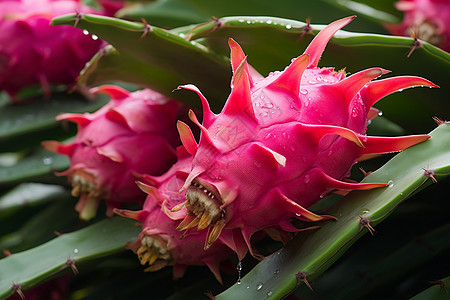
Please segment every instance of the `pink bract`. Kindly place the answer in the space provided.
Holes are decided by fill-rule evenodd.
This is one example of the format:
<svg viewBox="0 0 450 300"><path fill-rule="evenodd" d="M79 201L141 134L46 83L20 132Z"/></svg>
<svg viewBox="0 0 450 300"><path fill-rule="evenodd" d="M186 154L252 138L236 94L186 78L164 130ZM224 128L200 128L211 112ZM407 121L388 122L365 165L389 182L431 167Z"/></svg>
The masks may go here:
<svg viewBox="0 0 450 300"><path fill-rule="evenodd" d="M50 26L51 18L68 13L90 13L103 14L103 11L97 11L92 8L82 4L81 1L67 0L61 1L39 0L23 0L19 1L0 1L0 88L8 93L13 101L18 101L18 93L27 87L40 86L48 96L52 86L63 85L69 86L75 84L75 80L84 66L101 47L105 45L103 41L80 29L69 26Z"/></svg>
<svg viewBox="0 0 450 300"><path fill-rule="evenodd" d="M161 176L157 177L146 174L140 176L139 187L148 195L141 211L115 210L119 215L137 220L142 223L143 228L138 241L128 246L137 254L142 265L149 264L145 271L156 271L166 266L173 266L174 278L180 278L184 273L188 265L207 265L219 282L222 282L219 269L220 263L228 259L233 255L233 251L223 243L219 241L207 250L203 250L207 232L202 231L192 232L183 236L177 229L179 219L183 217L183 210L176 213L171 213L170 208L185 202L184 195L178 192L183 185L189 173L192 162L192 157L186 153L183 147L178 148L178 161L170 170Z"/></svg>
<svg viewBox="0 0 450 300"><path fill-rule="evenodd" d="M56 120L67 120L78 124L78 133L73 143L65 145L54 141L43 142L44 146L54 152L69 156L71 163L70 168L59 175L67 176L73 187L72 194L81 197L76 208L82 219L89 219L95 216L100 199L106 199L107 214L111 216L113 208L120 207L123 202L142 202L145 196L135 184L134 173L146 173L154 175L160 175L169 169L176 160L176 154L175 147L180 144L175 125L180 104L154 91L146 89L131 93L121 88L114 86L105 85L91 90L97 93L105 93L111 96L111 101L96 112L91 114L63 114L58 116Z"/></svg>

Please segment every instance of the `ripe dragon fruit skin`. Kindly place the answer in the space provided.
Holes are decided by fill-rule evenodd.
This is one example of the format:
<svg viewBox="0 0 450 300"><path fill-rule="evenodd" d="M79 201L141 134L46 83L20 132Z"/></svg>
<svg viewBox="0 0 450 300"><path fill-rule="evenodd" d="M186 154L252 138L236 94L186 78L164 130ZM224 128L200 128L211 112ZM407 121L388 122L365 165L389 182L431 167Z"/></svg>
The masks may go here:
<svg viewBox="0 0 450 300"><path fill-rule="evenodd" d="M115 209L114 211L119 215L137 220L142 224L143 229L138 240L128 246L137 254L142 265L149 264L145 271L156 271L166 266L173 266L174 279L182 277L188 265L207 265L219 282L222 282L219 269L220 263L228 259L233 255L233 251L224 244L219 241L206 251L202 248L206 237L206 232L202 231L192 232L180 238L181 234L177 229L179 221L185 213L185 209L177 212L171 212L170 208L185 201L184 195L178 192L183 185L189 173L193 159L182 146L178 148L178 161L164 174L158 177L146 175L140 175L137 183L142 190L148 194L142 210L134 211Z"/></svg>
<svg viewBox="0 0 450 300"><path fill-rule="evenodd" d="M105 93L111 96L111 101L99 110L91 114L72 114L68 113L57 116L57 120L67 120L78 124L78 132L74 142L66 145L55 141L42 142L45 147L53 152L69 156L71 165L69 169L58 175L67 176L73 187L72 194L81 197L75 209L80 213L80 218L87 219L94 217L100 200L105 198L107 207L107 214L112 216L112 208L120 207L123 202L142 202L145 196L134 183L135 179L133 173L148 173L154 175L159 175L167 171L176 160L176 154L175 147L180 144L175 125L180 104L154 91L146 89L131 93L119 87L110 85L104 85L90 90L95 93Z"/></svg>
<svg viewBox="0 0 450 300"><path fill-rule="evenodd" d="M179 87L197 92L203 104L203 121L201 125L193 112L189 111L189 117L201 130L201 137L198 145L188 125L178 122L181 140L186 149L193 157L191 170L180 192L186 191L186 201L172 208L172 212L182 212L185 206L188 212L178 228L187 234L193 231L207 229L205 250L219 238L237 252L240 260L248 249L253 253L250 239L255 232L275 227L281 233L299 231L289 222L293 218L308 221L324 220L334 217L317 215L305 209L331 190L364 190L387 185L383 183L352 183L343 181L354 163L368 155L399 151L428 139L429 135L419 135L399 137L371 137L365 135L368 120L374 116L372 105L385 96L398 90L416 86L437 87L433 83L420 77L410 76L394 77L376 81L372 80L389 72L380 68L371 68L346 77L344 71L336 72L331 68L318 68L317 64L330 38L341 28L350 22L354 17L349 17L331 23L316 36L302 55L294 59L284 71L271 73L265 78L255 75L247 64L246 57L239 45L233 40L229 40L233 73L231 84L232 90L221 113L216 115L210 111L207 100L195 86L187 85Z"/></svg>
<svg viewBox="0 0 450 300"><path fill-rule="evenodd" d="M18 0L14 1L0 1L0 90L5 90L15 102L19 101L17 95L22 89L32 86L41 86L43 91L48 95L52 86L61 85L73 85L77 77L84 66L91 58L105 43L101 40L85 33L80 29L69 26L51 26L50 22L53 17L64 14L77 12L82 13L103 13L74 0L55 1L47 0Z"/></svg>
<svg viewBox="0 0 450 300"><path fill-rule="evenodd" d="M386 25L387 29L393 34L403 36L409 36L413 33L419 38L437 46L450 53L450 1L446 0L402 0L395 3L395 7L399 10L404 12L404 17L402 23L397 25Z"/></svg>

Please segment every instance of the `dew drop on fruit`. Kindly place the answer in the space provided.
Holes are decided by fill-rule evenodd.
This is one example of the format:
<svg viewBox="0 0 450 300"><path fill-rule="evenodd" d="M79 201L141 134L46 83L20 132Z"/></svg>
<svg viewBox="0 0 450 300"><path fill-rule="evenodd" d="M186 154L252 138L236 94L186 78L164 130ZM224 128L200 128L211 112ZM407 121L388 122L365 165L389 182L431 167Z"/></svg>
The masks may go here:
<svg viewBox="0 0 450 300"><path fill-rule="evenodd" d="M305 89L300 89L300 93L304 95L307 95L308 93L309 92Z"/></svg>
<svg viewBox="0 0 450 300"><path fill-rule="evenodd" d="M89 31L85 29L84 28L83 33L84 35L88 35L89 33Z"/></svg>
<svg viewBox="0 0 450 300"><path fill-rule="evenodd" d="M92 39L94 40L98 40L99 37L97 35L93 34L92 35Z"/></svg>
<svg viewBox="0 0 450 300"><path fill-rule="evenodd" d="M309 176L308 174L304 176L304 181L306 184L310 182L311 178L310 179L310 174Z"/></svg>
<svg viewBox="0 0 450 300"><path fill-rule="evenodd" d="M271 103L266 103L260 107L264 108L269 109L270 109L274 107L274 104L270 102Z"/></svg>

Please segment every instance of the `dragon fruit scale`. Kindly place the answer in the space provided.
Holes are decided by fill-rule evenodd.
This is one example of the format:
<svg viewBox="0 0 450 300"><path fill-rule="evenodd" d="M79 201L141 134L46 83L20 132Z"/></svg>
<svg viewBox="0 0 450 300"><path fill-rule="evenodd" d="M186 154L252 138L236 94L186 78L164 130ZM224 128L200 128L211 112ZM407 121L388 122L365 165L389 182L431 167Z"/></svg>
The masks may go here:
<svg viewBox="0 0 450 300"><path fill-rule="evenodd" d="M133 211L117 209L113 210L119 215L137 220L142 224L143 229L137 241L127 246L136 253L142 265L149 264L145 271L156 271L167 266L173 266L174 278L179 278L183 276L187 266L192 265L207 265L219 282L222 282L219 269L220 263L227 260L233 255L233 251L224 244L219 241L206 251L202 248L206 237L206 232L202 231L192 232L182 236L177 227L180 219L184 218L185 209L172 213L169 208L184 202L184 195L178 192L183 185L189 173L193 157L188 154L181 145L178 149L178 161L164 174L158 177L147 175L139 175L138 185L147 195L142 211Z"/></svg>
<svg viewBox="0 0 450 300"><path fill-rule="evenodd" d="M75 0L8 0L0 2L0 90L5 90L15 102L20 101L18 93L25 88L33 86L41 86L42 90L48 95L52 86L63 85L73 85L77 77L84 66L99 49L105 45L103 41L79 29L68 26L51 26L50 22L53 17L60 15L74 12L103 14L103 11L98 11Z"/></svg>
<svg viewBox="0 0 450 300"><path fill-rule="evenodd" d="M91 114L74 114L68 113L57 116L57 120L67 120L78 124L78 133L73 143L64 144L54 141L46 141L42 143L44 147L56 153L67 155L71 161L71 167L58 175L67 176L73 187L72 195L81 197L75 209L80 213L80 218L89 219L95 216L100 200L105 198L107 207L107 214L112 216L112 208L120 207L123 202L142 202L146 197L135 184L134 173L146 173L154 175L159 175L167 171L176 160L176 148L180 143L175 124L182 105L152 90L145 89L131 93L121 88L111 85L104 85L90 90L95 93L106 93L111 97L111 101L99 110Z"/></svg>
<svg viewBox="0 0 450 300"><path fill-rule="evenodd" d="M404 17L402 23L395 25L386 25L387 29L393 34L403 36L409 36L413 33L418 38L428 42L437 46L448 52L450 51L450 1L446 0L402 0L395 3L395 7L400 11L404 11Z"/></svg>
<svg viewBox="0 0 450 300"><path fill-rule="evenodd" d="M207 100L194 85L186 85L179 87L198 93L203 105L203 122L199 122L193 111L189 111L189 117L202 130L198 145L188 125L179 121L178 126L181 140L186 149L193 157L191 169L180 192L186 191L186 201L173 207L172 212L182 212L186 209L185 217L178 228L186 233L198 230L207 230L205 250L220 238L225 243L231 245L239 243L240 252L242 257L242 240L252 253L251 238L255 232L277 227L282 232L294 232L299 230L289 222L294 218L310 222L328 219L333 217L316 215L306 209L331 190L363 190L386 186L386 183L354 183L342 181L349 173L350 168L362 157L375 154L399 151L428 139L429 135L420 135L396 137L372 137L365 134L369 118L373 118L375 109L371 108L379 99L398 90L418 86L437 87L433 83L423 78L412 76L402 76L373 81L378 77L389 72L381 68L370 68L347 77L344 71L335 72L333 68L318 68L318 62L330 38L355 17L348 17L332 23L318 33L302 55L294 59L284 71L271 73L265 78L255 74L248 64L241 48L233 39L229 40L233 73L231 84L232 90L221 113L217 115L211 112Z"/></svg>

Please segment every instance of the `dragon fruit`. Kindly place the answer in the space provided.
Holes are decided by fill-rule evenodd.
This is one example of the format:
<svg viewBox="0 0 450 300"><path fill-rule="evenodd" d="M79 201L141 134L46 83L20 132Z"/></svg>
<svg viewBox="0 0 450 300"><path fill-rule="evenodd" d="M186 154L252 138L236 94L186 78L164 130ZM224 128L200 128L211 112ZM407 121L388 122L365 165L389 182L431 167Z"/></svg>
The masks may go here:
<svg viewBox="0 0 450 300"><path fill-rule="evenodd" d="M19 101L19 92L25 88L40 85L43 91L48 95L52 86L74 84L77 77L85 64L105 43L101 40L79 29L68 26L50 26L50 21L53 17L63 14L76 12L83 13L94 13L101 14L102 12L82 4L81 1L69 0L60 1L50 0L13 0L0 2L0 90L5 90L10 96L13 101Z"/></svg>
<svg viewBox="0 0 450 300"><path fill-rule="evenodd" d="M129 248L136 252L142 265L149 264L145 271L156 271L166 266L172 265L174 278L179 278L183 276L187 266L192 265L207 265L219 282L222 282L219 269L220 263L228 259L233 255L233 251L224 244L219 242L206 251L203 250L203 243L206 237L206 231L193 232L180 238L180 233L177 229L179 219L183 217L185 211L171 212L169 208L184 202L184 196L178 192L183 185L189 173L193 158L180 146L178 150L178 160L168 172L158 177L146 175L140 175L139 187L148 194L142 210L134 211L115 209L116 214L140 221L143 227L139 240L129 245Z"/></svg>
<svg viewBox="0 0 450 300"><path fill-rule="evenodd" d="M402 0L395 3L395 7L399 10L404 12L404 18L401 24L395 25L385 25L392 34L403 36L409 36L412 34L421 39L437 46L448 52L450 51L450 2L447 0Z"/></svg>
<svg viewBox="0 0 450 300"><path fill-rule="evenodd" d="M109 103L94 113L90 114L75 114L67 113L57 116L57 120L67 120L78 124L78 133L73 143L65 145L55 141L47 141L42 143L46 148L54 152L69 156L71 160L71 167L58 175L68 177L73 187L72 196L81 196L76 208L82 219L89 219L95 216L100 200L105 198L107 207L107 215L112 215L112 209L119 206L125 202L141 202L146 198L135 184L134 173L146 173L154 175L159 175L167 171L176 160L176 153L175 149L180 143L175 124L178 116L178 110L182 108L179 103L149 89L142 90L131 93L116 86L106 85L91 89L92 93L108 93L112 99Z"/></svg>
<svg viewBox="0 0 450 300"><path fill-rule="evenodd" d="M302 55L292 60L291 64L282 72L274 72L263 78L251 69L241 48L233 39L229 40L233 73L231 84L232 90L221 113L217 115L211 112L207 100L194 85L186 85L178 87L196 92L202 101L203 111L203 122L199 122L194 112L189 111L189 117L202 130L198 145L187 123L178 122L178 127L182 143L193 158L191 169L180 191L186 194L186 201L172 207L172 213L186 212L179 228L188 234L194 231L206 231L205 250L219 239L242 256L248 248L253 255L251 237L262 230L276 229L279 233L300 231L290 221L294 218L309 222L329 219L334 217L315 214L305 209L333 190L363 190L386 186L386 183L366 183L362 184L342 181L359 158L375 154L399 151L428 139L429 135L420 135L397 137L373 137L365 135L368 122L375 114L372 105L385 96L398 90L416 86L437 87L433 83L420 77L403 76L371 81L389 72L381 68L370 68L347 77L344 71L335 72L333 68L318 68L318 62L330 38L355 17L349 17L331 23L316 36Z"/></svg>

